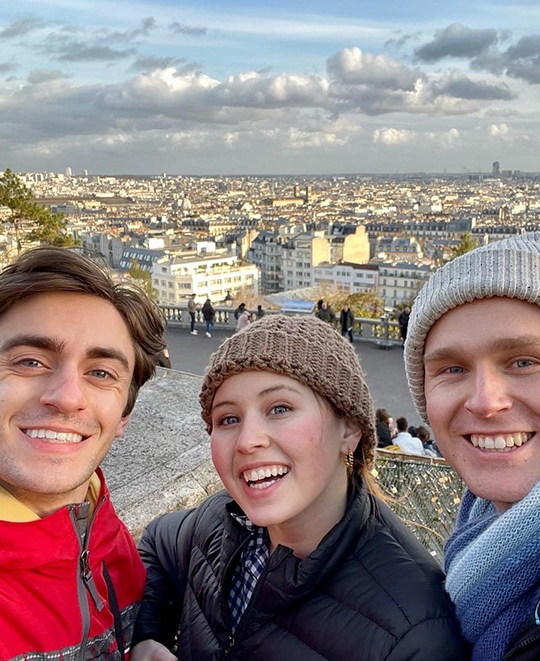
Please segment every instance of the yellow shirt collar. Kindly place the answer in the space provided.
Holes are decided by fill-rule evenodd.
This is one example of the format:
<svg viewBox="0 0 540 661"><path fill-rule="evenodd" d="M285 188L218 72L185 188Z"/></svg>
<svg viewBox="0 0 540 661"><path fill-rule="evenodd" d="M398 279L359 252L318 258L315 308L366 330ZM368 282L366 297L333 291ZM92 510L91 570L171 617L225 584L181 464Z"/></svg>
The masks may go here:
<svg viewBox="0 0 540 661"><path fill-rule="evenodd" d="M14 497L11 493L0 485L0 520L8 522L23 523L39 520L41 518L29 508ZM86 500L90 502L90 513L94 510L99 498L101 490L101 482L98 475L95 472L90 479Z"/></svg>

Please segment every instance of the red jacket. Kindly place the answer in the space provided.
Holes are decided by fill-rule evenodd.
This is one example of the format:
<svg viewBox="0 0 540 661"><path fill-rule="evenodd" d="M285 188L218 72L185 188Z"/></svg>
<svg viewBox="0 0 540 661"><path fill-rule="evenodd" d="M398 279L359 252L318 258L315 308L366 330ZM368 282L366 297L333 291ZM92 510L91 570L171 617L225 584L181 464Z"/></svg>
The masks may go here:
<svg viewBox="0 0 540 661"><path fill-rule="evenodd" d="M101 492L87 529L88 504L69 505L42 519L25 523L0 521L0 660L65 661L99 659L103 661L119 661L125 657L120 647L129 648L133 626L144 585L144 569L130 534L115 512L102 473L97 469L101 483Z"/></svg>

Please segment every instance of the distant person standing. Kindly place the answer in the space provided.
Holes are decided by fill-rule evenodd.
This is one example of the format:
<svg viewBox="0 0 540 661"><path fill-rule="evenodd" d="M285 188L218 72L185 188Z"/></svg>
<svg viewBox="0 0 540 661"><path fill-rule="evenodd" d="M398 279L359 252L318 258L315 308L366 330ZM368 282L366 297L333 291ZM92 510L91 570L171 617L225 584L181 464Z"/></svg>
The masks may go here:
<svg viewBox="0 0 540 661"><path fill-rule="evenodd" d="M332 325L336 322L336 316L331 306L324 300L321 305L321 308L317 311L315 316L324 321Z"/></svg>
<svg viewBox="0 0 540 661"><path fill-rule="evenodd" d="M235 331L238 332L242 330L248 326L250 322L251 313L246 309L244 304L243 310L238 318Z"/></svg>
<svg viewBox="0 0 540 661"><path fill-rule="evenodd" d="M245 307L245 303L240 303L238 307L236 309L234 313L234 317L237 322L240 316L244 311L246 306Z"/></svg>
<svg viewBox="0 0 540 661"><path fill-rule="evenodd" d="M411 310L407 305L401 313L398 318L398 323L400 328L400 332L403 344L404 344L407 336L408 327Z"/></svg>
<svg viewBox="0 0 540 661"><path fill-rule="evenodd" d="M190 318L190 331L193 336L199 334L195 328L196 316L197 307L195 301L196 294L194 292L190 297L187 305L188 311Z"/></svg>
<svg viewBox="0 0 540 661"><path fill-rule="evenodd" d="M340 319L341 335L348 338L351 343L353 342L353 332L354 316L348 305L344 304L341 311L340 315Z"/></svg>
<svg viewBox="0 0 540 661"><path fill-rule="evenodd" d="M265 314L265 312L262 307L263 306L259 304L257 307L256 313L257 319L261 319Z"/></svg>
<svg viewBox="0 0 540 661"><path fill-rule="evenodd" d="M213 328L215 315L215 311L213 307L209 298L207 298L203 306L201 311L204 319L206 323L206 336L211 338L211 333Z"/></svg>

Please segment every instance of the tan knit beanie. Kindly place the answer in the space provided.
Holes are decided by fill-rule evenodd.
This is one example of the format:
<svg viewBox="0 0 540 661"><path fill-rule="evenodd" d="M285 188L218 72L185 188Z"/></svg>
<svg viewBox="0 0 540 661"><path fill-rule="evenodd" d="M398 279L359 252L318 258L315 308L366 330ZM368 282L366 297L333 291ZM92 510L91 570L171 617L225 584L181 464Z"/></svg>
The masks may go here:
<svg viewBox="0 0 540 661"><path fill-rule="evenodd" d="M424 369L423 360L426 338L432 326L449 310L475 300L493 297L503 297L514 298L540 305L540 232L531 232L488 244L472 251L450 262L437 271L422 288L412 307L405 347L405 365L410 391L419 414L428 424L424 386Z"/></svg>
<svg viewBox="0 0 540 661"><path fill-rule="evenodd" d="M224 341L210 360L200 394L201 411L209 433L211 432L211 409L215 394L220 385L229 377L247 370L271 371L291 377L306 385L329 402L347 418L359 423L362 430L362 438L355 456L368 467L373 465L376 442L375 423L373 405L357 356L349 341L340 336L329 324L311 316L267 315Z"/></svg>

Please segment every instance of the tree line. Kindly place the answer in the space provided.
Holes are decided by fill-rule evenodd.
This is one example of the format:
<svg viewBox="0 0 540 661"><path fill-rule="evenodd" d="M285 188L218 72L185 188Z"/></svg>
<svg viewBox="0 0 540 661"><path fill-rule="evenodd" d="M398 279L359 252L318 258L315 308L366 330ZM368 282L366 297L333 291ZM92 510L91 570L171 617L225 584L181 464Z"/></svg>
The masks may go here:
<svg viewBox="0 0 540 661"><path fill-rule="evenodd" d="M51 209L37 202L31 190L21 181L19 177L8 168L0 178L0 207L6 207L9 211L8 217L2 220L2 224L13 229L17 253L21 252L23 242L36 243L65 247L72 247L77 243L67 231L67 221L63 214L53 213Z"/></svg>

